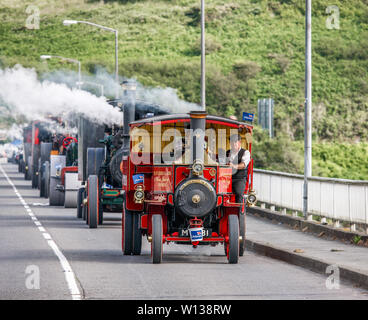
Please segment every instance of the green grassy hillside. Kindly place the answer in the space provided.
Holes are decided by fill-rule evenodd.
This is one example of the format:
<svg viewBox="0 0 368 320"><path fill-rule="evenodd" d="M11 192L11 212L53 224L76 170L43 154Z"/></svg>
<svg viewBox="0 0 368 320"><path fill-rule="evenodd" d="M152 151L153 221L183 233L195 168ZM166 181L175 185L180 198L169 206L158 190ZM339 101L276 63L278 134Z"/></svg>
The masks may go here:
<svg viewBox="0 0 368 320"><path fill-rule="evenodd" d="M34 67L41 72L70 66L57 61L41 62L39 58L40 54L57 54L81 60L83 72L93 73L97 64L113 72L114 65L114 35L82 24L66 27L61 24L64 19L86 20L119 29L119 67L121 75L135 77L145 85L172 87L178 89L179 96L189 101L200 102L199 0L140 1L46 0L41 1L0 0L0 59L3 67L19 63L28 67ZM267 97L275 98L275 122L278 138L290 154L278 160L283 171L302 172L300 148L289 142L303 140L304 64L304 1L296 0L265 1L237 0L226 2L218 0L206 0L207 10L207 100L209 112L221 115L239 114L243 111L256 112L257 99ZM314 146L330 150L335 142L343 143L353 150L367 150L362 146L351 142L368 141L368 0L339 1L313 0L313 128ZM37 4L40 11L40 30L30 30L25 27L27 16L26 9L28 4ZM338 5L340 12L340 29L327 29L326 24L326 7L331 4ZM315 152L316 164L324 175L346 177L343 170L326 169L325 164L319 159L321 152ZM272 167L276 161L273 157L256 160L262 167ZM346 158L336 159L336 166L344 166ZM263 140L259 142L259 153L269 142Z"/></svg>

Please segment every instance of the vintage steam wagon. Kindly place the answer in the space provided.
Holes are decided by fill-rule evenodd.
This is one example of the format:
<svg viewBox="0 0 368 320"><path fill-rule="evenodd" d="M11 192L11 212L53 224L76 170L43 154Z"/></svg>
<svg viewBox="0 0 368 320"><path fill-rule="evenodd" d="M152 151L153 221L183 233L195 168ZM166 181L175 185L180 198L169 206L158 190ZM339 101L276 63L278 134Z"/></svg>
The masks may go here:
<svg viewBox="0 0 368 320"><path fill-rule="evenodd" d="M134 96L124 112L124 119L130 128L130 135L124 135L122 169L122 186L124 198L122 221L122 250L125 255L137 255L141 254L142 236L146 236L151 245L152 263L160 263L162 259L163 243L191 244L194 248L200 245L212 245L223 244L229 263L237 263L239 255L243 255L245 243L245 221L246 207L254 205L257 199L252 188L253 180L253 163L251 159L246 171L246 184L241 202L237 202L232 186L233 171L227 160L226 151L230 149L230 137L234 134L240 135L243 149L251 152L252 126L248 124L221 117L208 115L201 111L195 111L188 114L176 114L159 116L133 121L131 114L134 114Z"/></svg>
<svg viewBox="0 0 368 320"><path fill-rule="evenodd" d="M65 204L66 207L76 206L76 196L79 185L72 188L71 192L67 192L68 188L65 188L65 183L68 185L75 185L67 181L76 180L76 176L67 177L65 173L69 172L76 173L75 165L77 160L77 140L75 137L63 134L54 134L50 131L58 122L62 127L64 125L59 118L55 118L49 117L50 122L33 121L28 127L24 128L24 158L27 162L25 164L25 175L26 179L32 179L32 187L40 189L40 197L50 198L50 205L60 206Z"/></svg>
<svg viewBox="0 0 368 320"><path fill-rule="evenodd" d="M48 164L46 162L46 170L49 174L49 193L50 205L59 206L63 205L67 208L77 208L77 196L80 183L78 180L78 141L76 136L71 134L54 134L50 155L50 162L49 169L47 169Z"/></svg>
<svg viewBox="0 0 368 320"><path fill-rule="evenodd" d="M83 218L88 224L87 213L87 204L88 200L87 195L87 185L88 177L93 174L97 174L100 166L103 160L103 148L97 148L101 145L99 141L104 139L104 132L105 126L97 123L95 123L88 119L81 117L80 116L78 124L78 180L81 185L77 193L77 218Z"/></svg>
<svg viewBox="0 0 368 320"><path fill-rule="evenodd" d="M103 211L117 212L121 213L123 209L124 197L124 192L122 188L122 178L121 165L123 154L122 144L125 137L129 137L129 124L124 119L124 125L105 126L104 131L104 137L98 141L103 148L95 148L89 147L87 150L86 173L86 183L85 188L81 188L78 203L78 217L83 217L90 228L96 228L103 223ZM129 98L123 97L123 100L111 100L109 103L124 110L124 114L132 112L129 119L139 119L156 115L169 113L156 105L147 103L142 101L135 101L135 109L130 108ZM135 86L134 82L126 82L125 86L130 88Z"/></svg>
<svg viewBox="0 0 368 320"><path fill-rule="evenodd" d="M51 137L50 132L46 129L45 123L38 121L32 121L30 125L29 125L23 129L23 141L24 145L22 158L24 162L20 167L22 172L24 171L26 181L27 180L32 180L32 188L40 188L40 175L39 177L40 169L41 154L44 150L44 144L50 141Z"/></svg>
<svg viewBox="0 0 368 320"><path fill-rule="evenodd" d="M29 125L23 128L23 154L22 152L20 171L25 174L24 175L24 179L27 180L31 180L31 173L30 166L31 160L30 155L31 157L32 139L32 125Z"/></svg>

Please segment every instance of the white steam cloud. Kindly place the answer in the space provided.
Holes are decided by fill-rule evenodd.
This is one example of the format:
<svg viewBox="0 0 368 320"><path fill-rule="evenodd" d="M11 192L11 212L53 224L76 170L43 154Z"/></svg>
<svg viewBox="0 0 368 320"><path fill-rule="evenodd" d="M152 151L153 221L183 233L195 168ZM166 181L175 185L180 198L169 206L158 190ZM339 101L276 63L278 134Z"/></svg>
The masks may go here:
<svg viewBox="0 0 368 320"><path fill-rule="evenodd" d="M19 118L27 121L38 120L50 123L49 131L61 133L65 132L72 133L76 130L75 116L80 114L97 123L110 125L123 123L123 114L119 108L115 108L107 102L105 97L114 98L117 91L124 104L124 96L122 88L115 82L115 78L102 68L96 69L95 75L82 75L82 90L77 89L78 74L76 72L60 70L42 74L39 78L35 70L16 65L14 68L0 69L0 111L8 117ZM137 99L146 103L158 105L167 111L173 113L184 113L200 109L199 105L187 102L179 98L175 88L155 88L145 87L137 82ZM9 133L12 140L21 138L22 127L13 126ZM63 127L57 125L50 117L61 117L65 123ZM104 96L101 96L101 84ZM127 79L120 78L120 83ZM84 90L92 90L94 94ZM94 87L91 83L98 84Z"/></svg>
<svg viewBox="0 0 368 320"><path fill-rule="evenodd" d="M123 122L123 116L119 109L112 106L106 102L105 98L101 97L97 97L86 91L75 89L70 89L67 85L46 80L42 81L38 80L36 71L33 69L27 69L19 65L11 69L0 70L0 101L8 107L14 117L18 115L23 115L29 120L44 120L50 116L62 117L66 119L74 114L81 114L96 122L110 124L115 123L119 124Z"/></svg>
<svg viewBox="0 0 368 320"><path fill-rule="evenodd" d="M151 104L155 104L160 106L172 113L186 113L195 110L199 110L201 107L197 104L185 101L179 98L175 89L169 87L165 88L157 88L145 87L135 79L134 79L137 83L137 99ZM103 85L103 92L106 97L114 98L117 90L119 93L119 97L124 99L122 87L116 83L114 76L110 75L104 68L96 68L96 71L94 75L83 75L82 80L82 89L89 90L93 90L97 95L101 95L101 90L98 85ZM78 74L73 71L59 70L43 74L42 78L53 82L62 83L66 83L71 87L75 87L78 80ZM120 77L120 83L129 79ZM92 85L93 82L96 85Z"/></svg>
<svg viewBox="0 0 368 320"><path fill-rule="evenodd" d="M23 138L23 134L22 136L23 131L23 127L19 125L15 124L11 124L13 125L8 129L6 131L6 137L11 140L22 140Z"/></svg>
<svg viewBox="0 0 368 320"><path fill-rule="evenodd" d="M159 105L173 113L187 113L196 110L200 110L200 106L196 104L187 102L178 98L176 91L176 89L170 88L146 88L138 84L137 91L137 98L144 101Z"/></svg>

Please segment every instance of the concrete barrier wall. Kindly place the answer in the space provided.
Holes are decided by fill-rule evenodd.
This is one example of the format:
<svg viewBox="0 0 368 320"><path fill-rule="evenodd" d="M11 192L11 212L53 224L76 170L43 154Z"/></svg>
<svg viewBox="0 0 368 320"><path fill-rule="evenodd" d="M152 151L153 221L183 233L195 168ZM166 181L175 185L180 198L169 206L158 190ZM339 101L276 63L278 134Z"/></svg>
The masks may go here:
<svg viewBox="0 0 368 320"><path fill-rule="evenodd" d="M368 224L368 181L361 181L329 178L311 177L308 181L308 212L315 215L328 218L356 223ZM285 173L256 169L254 171L254 188L257 193L257 197L259 201L287 209L299 211L303 211L303 187L304 179L303 175L289 174Z"/></svg>

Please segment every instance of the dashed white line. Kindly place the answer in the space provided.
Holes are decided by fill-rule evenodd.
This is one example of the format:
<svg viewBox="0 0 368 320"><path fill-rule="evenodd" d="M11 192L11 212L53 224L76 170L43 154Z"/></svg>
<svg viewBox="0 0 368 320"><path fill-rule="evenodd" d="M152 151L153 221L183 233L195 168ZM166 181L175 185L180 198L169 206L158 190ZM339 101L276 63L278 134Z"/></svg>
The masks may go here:
<svg viewBox="0 0 368 320"><path fill-rule="evenodd" d="M12 187L15 193L16 194L34 223L38 228L41 233L55 254L58 258L62 268L64 272L66 281L73 300L81 300L81 294L76 281L75 275L69 263L61 251L53 240L51 236L45 229L35 216L34 214L28 205L24 200L0 164L0 169L2 173Z"/></svg>

